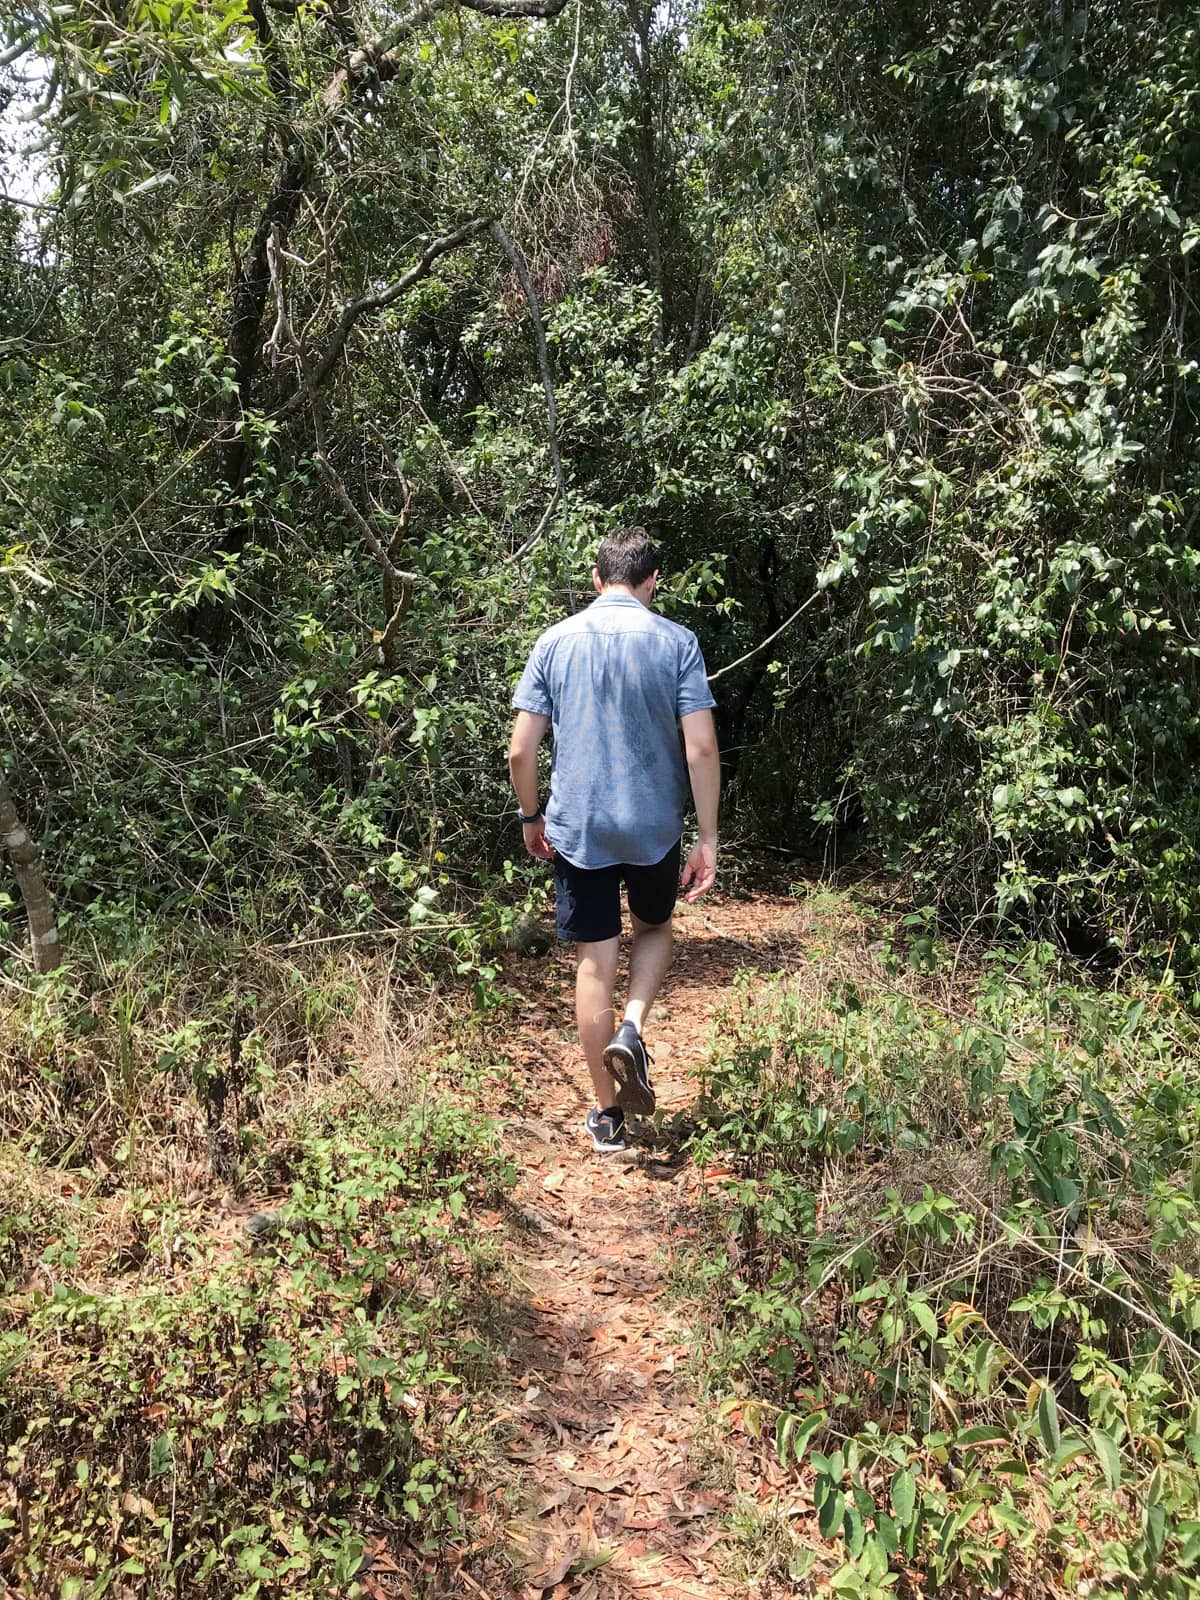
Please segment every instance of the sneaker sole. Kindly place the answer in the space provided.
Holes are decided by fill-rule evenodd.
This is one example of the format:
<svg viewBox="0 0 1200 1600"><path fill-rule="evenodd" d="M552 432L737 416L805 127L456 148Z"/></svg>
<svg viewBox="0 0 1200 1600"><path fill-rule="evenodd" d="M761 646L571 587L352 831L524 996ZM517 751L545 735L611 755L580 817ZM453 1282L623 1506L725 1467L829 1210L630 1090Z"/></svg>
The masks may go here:
<svg viewBox="0 0 1200 1600"><path fill-rule="evenodd" d="M623 1139L619 1141L604 1141L598 1138L587 1125L586 1120L583 1125L584 1129L592 1139L594 1150L603 1153L619 1153L624 1151L628 1148Z"/></svg>
<svg viewBox="0 0 1200 1600"><path fill-rule="evenodd" d="M603 1060L606 1067L617 1081L620 1091L617 1102L624 1110L640 1115L652 1115L656 1108L656 1098L652 1089L640 1079L632 1052L620 1045L605 1049Z"/></svg>

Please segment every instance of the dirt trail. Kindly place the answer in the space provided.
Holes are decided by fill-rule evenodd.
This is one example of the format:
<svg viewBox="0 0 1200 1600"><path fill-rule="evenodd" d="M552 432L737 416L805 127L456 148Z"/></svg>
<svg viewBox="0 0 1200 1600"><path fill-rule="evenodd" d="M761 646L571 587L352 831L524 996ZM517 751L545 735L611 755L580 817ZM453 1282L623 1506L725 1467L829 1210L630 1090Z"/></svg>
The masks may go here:
<svg viewBox="0 0 1200 1600"><path fill-rule="evenodd" d="M522 962L509 973L529 998L515 1041L520 1107L504 1123L522 1177L515 1199L525 1223L511 1268L524 1300L511 1350L513 1439L506 1453L523 1513L507 1526L508 1556L523 1576L515 1582L490 1572L486 1592L497 1600L608 1600L629 1595L712 1600L758 1592L718 1577L729 1490L714 1486L698 1440L712 1431L711 1407L698 1399L687 1370L689 1346L706 1335L703 1311L673 1304L666 1287L673 1241L692 1233L701 1175L665 1144L646 1141L622 1156L595 1154L580 1127L589 1103L586 1073L572 1027L573 963L562 951L536 969ZM685 1111L696 1093L692 1073L705 1052L711 1021L727 1000L733 976L740 968L777 969L797 960L795 901L762 897L681 908L678 957L646 1030L658 1103L669 1115ZM739 1465L739 1489L763 1493L771 1467L757 1448Z"/></svg>

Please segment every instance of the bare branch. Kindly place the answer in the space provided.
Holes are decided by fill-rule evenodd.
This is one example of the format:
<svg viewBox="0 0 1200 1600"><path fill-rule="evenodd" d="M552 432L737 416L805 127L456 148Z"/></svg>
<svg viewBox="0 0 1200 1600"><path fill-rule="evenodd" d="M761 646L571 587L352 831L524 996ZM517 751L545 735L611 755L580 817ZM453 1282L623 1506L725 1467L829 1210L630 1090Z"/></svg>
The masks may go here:
<svg viewBox="0 0 1200 1600"><path fill-rule="evenodd" d="M771 644L805 612L823 592L817 589L770 635L742 656L713 673L708 674L708 682L712 682L749 660Z"/></svg>
<svg viewBox="0 0 1200 1600"><path fill-rule="evenodd" d="M548 423L548 443L555 476L555 488L550 504L534 532L514 553L511 559L518 559L534 547L548 523L556 506L565 502L567 491L558 440L557 408L549 362L548 349L539 300L524 259L498 220L493 220L488 231L508 258L515 271L526 301L533 327L538 364L546 399Z"/></svg>
<svg viewBox="0 0 1200 1600"><path fill-rule="evenodd" d="M565 7L566 0L462 0L462 4L468 9L491 17L513 19L548 19L559 15Z"/></svg>
<svg viewBox="0 0 1200 1600"><path fill-rule="evenodd" d="M565 8L566 0L424 0L401 18L388 33L353 52L346 66L334 73L321 97L322 103L329 110L337 105L347 87L365 80L383 82L392 79L406 63L397 52L397 47L434 16L444 10L462 7L490 17L513 19L548 19L556 16Z"/></svg>
<svg viewBox="0 0 1200 1600"><path fill-rule="evenodd" d="M515 560L527 554L541 538L555 510L566 501L567 487L559 446L557 411L546 336L539 299L523 257L497 218L479 217L428 243L416 263L406 273L383 289L350 302L342 310L336 327L318 361L310 367L302 338L297 338L288 319L282 291L282 262L286 255L278 235L272 235L268 251L270 272L276 300L277 318L267 346L277 351L285 337L295 353L301 377L299 388L272 414L279 420L287 419L311 404L316 428L322 427L316 395L334 367L356 322L366 313L390 306L424 277L441 257L487 232L507 257L518 279L532 323L537 363L546 399L548 445L556 483L551 500L536 529L509 558ZM336 492L369 539L374 537L330 465L318 433L318 461ZM388 556L381 548L377 557L387 572Z"/></svg>
<svg viewBox="0 0 1200 1600"><path fill-rule="evenodd" d="M310 406L316 443L314 459L341 504L354 523L381 570L384 595L389 614L384 629L375 636L383 665L392 668L392 646L400 625L411 604L414 585L421 581L418 574L398 568L393 557L408 523L416 490L404 480L405 498L398 527L385 546L353 500L330 459L324 426L323 407L306 360L303 341L295 332L287 308L280 262L287 254L277 233L272 234L267 251L277 319L269 344L280 355L285 342L297 363L303 392Z"/></svg>
<svg viewBox="0 0 1200 1600"><path fill-rule="evenodd" d="M523 543L508 557L512 562L522 558L536 546L549 523L560 501L560 489L557 485L538 525Z"/></svg>
<svg viewBox="0 0 1200 1600"><path fill-rule="evenodd" d="M363 296L345 306L325 350L300 387L273 415L280 420L293 416L307 404L312 393L321 387L336 363L355 323L368 312L386 308L427 275L439 258L490 229L492 221L490 217L474 218L457 229L430 242L418 260L401 278L375 294Z"/></svg>

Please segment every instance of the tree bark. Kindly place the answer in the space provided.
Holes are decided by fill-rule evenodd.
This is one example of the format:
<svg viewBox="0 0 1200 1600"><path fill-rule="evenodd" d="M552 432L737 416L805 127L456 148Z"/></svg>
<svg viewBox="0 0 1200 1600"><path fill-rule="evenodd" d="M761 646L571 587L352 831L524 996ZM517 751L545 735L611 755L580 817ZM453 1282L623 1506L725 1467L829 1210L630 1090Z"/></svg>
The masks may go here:
<svg viewBox="0 0 1200 1600"><path fill-rule="evenodd" d="M259 220L246 259L235 285L228 348L235 375L236 392L222 422L219 451L221 478L231 500L237 497L243 488L250 451L239 425L253 404L253 393L261 358L263 316L271 285L267 249L272 230L290 225L303 198L309 171L308 157L303 145L297 145L281 166L275 186ZM248 531L243 517L234 519L223 528L219 549L236 552L245 546Z"/></svg>
<svg viewBox="0 0 1200 1600"><path fill-rule="evenodd" d="M62 960L59 937L36 846L19 820L7 782L0 777L0 838L8 852L27 913L35 971L42 973L54 970Z"/></svg>
<svg viewBox="0 0 1200 1600"><path fill-rule="evenodd" d="M634 54L637 83L638 111L636 164L640 180L651 280L658 297L658 306L652 338L653 349L662 350L665 333L664 277L660 212L658 197L658 157L651 63L652 34L654 6L637 3L630 6L630 15L637 42Z"/></svg>

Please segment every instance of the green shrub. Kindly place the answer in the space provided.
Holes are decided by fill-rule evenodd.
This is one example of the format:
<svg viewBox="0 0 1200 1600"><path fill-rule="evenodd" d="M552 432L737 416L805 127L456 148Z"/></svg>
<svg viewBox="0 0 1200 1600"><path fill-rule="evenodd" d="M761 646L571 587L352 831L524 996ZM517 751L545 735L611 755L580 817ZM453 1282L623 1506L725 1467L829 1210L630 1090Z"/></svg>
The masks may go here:
<svg viewBox="0 0 1200 1600"><path fill-rule="evenodd" d="M745 982L705 1072L704 1124L693 1143L698 1160L733 1159L722 1214L734 1276L724 1346L739 1389L726 1403L754 1433L773 1427L780 1462L811 1474L820 1531L839 1562L829 1581L837 1593L880 1595L913 1566L939 1591L1028 1580L1042 1566L1097 1594L1200 1594L1200 1410L1195 1391L1200 1284L1197 1031L1166 994L1104 994L1058 981L1048 951L1032 949L1021 962L997 954L984 963L967 1000L946 1001L944 980L872 971L823 993L806 978ZM927 937L910 945L911 967L940 964Z"/></svg>
<svg viewBox="0 0 1200 1600"><path fill-rule="evenodd" d="M498 1199L514 1178L490 1129L468 1108L434 1097L389 1126L384 1105L344 1090L297 1144L288 1199L231 1239L217 1231L163 1235L135 1281L88 1282L81 1270L80 1239L67 1231L43 1242L39 1265L47 1286L8 1300L0 1343L0 1424L9 1490L0 1512L7 1570L21 1594L122 1593L225 1596L354 1594L368 1526L422 1542L452 1535L459 1525L453 1490L470 1423L462 1386L484 1357L469 1321L494 1264L471 1240L472 1208Z"/></svg>

